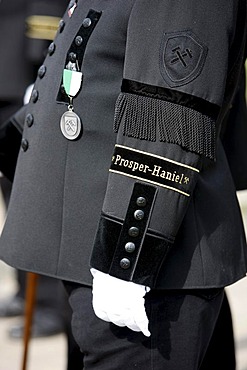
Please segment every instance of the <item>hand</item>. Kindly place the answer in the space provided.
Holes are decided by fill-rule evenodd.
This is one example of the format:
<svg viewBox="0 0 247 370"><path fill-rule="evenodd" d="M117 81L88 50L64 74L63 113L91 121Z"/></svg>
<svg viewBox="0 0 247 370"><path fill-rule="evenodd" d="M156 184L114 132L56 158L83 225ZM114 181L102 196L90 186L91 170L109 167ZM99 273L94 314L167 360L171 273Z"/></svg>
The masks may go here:
<svg viewBox="0 0 247 370"><path fill-rule="evenodd" d="M121 327L126 326L132 330L137 332L141 331L147 337L151 335L148 329L148 319L145 310L144 302L145 304L144 295L151 289L145 286L122 280L111 276L95 269L90 269L93 276L93 308L96 316L105 321L114 323L116 325Z"/></svg>

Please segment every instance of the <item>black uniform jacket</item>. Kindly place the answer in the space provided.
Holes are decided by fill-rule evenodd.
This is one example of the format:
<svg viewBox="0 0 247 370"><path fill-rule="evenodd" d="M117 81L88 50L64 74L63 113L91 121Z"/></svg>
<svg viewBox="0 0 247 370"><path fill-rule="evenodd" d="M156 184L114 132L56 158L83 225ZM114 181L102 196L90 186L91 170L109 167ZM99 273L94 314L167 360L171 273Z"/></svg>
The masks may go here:
<svg viewBox="0 0 247 370"><path fill-rule="evenodd" d="M160 0L81 0L70 3L70 13L66 12L56 37L38 74L30 102L24 109L24 129L7 218L0 242L0 257L15 267L86 284L91 284L90 266L122 279L159 288L194 288L227 286L246 275L246 244L239 206L236 197L236 190L219 136L222 122L230 107L239 82L244 62L246 2L241 0L190 0L186 1ZM82 124L82 131L76 140L67 140L60 128L60 119L71 103ZM71 102L64 90L63 71L72 67L82 73L81 88ZM62 124L68 136L76 123L73 117Z"/></svg>

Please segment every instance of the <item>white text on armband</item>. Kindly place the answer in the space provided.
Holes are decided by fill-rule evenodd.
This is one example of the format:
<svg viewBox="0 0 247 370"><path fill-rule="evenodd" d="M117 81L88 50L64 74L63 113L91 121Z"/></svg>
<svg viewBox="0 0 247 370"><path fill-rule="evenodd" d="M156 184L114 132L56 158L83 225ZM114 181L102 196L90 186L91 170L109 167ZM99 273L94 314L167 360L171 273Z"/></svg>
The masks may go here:
<svg viewBox="0 0 247 370"><path fill-rule="evenodd" d="M190 195L190 187L193 178L199 171L198 169L154 154L141 151L132 148L116 145L112 160L110 171L116 173L141 180L173 190L188 196Z"/></svg>

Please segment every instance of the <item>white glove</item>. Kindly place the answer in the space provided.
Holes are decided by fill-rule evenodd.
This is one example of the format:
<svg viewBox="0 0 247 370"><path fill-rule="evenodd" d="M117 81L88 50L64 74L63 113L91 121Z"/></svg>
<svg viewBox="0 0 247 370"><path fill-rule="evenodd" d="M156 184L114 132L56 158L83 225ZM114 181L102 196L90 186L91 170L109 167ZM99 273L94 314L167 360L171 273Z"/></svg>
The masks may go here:
<svg viewBox="0 0 247 370"><path fill-rule="evenodd" d="M148 319L146 313L144 303L145 303L144 296L151 289L148 287L119 279L92 268L90 271L94 277L93 282L93 308L96 316L105 321L114 323L116 325L121 327L126 326L132 330L137 332L141 331L147 337L151 335L148 329Z"/></svg>

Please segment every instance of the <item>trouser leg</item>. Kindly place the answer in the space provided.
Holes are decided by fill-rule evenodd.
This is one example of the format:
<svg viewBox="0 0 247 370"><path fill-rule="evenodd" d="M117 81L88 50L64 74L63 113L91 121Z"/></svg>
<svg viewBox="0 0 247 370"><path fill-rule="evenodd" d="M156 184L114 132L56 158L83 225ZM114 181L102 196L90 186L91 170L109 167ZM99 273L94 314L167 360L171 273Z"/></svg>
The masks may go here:
<svg viewBox="0 0 247 370"><path fill-rule="evenodd" d="M235 348L234 335L231 313L230 308L226 294L225 293L222 305L215 327L211 340L202 364L199 370L217 370L221 369L228 370L235 370L236 368Z"/></svg>
<svg viewBox="0 0 247 370"><path fill-rule="evenodd" d="M72 310L68 302L68 297L66 294L66 300L62 308L63 309L63 313L65 326L65 333L67 341L67 370L83 370L83 360L84 356L79 347L73 336L71 324L72 316Z"/></svg>
<svg viewBox="0 0 247 370"><path fill-rule="evenodd" d="M194 291L152 291L146 295L146 308L150 323L150 330L152 334L150 338L145 337L142 333L137 333L125 328L118 327L113 324L102 321L95 316L91 305L92 293L90 288L77 285L75 289L71 289L69 301L73 311L72 320L72 327L74 336L84 355L84 370L95 370L175 370L179 369L188 370L195 370L199 369L211 338L222 302L224 293L223 289L217 289Z"/></svg>

